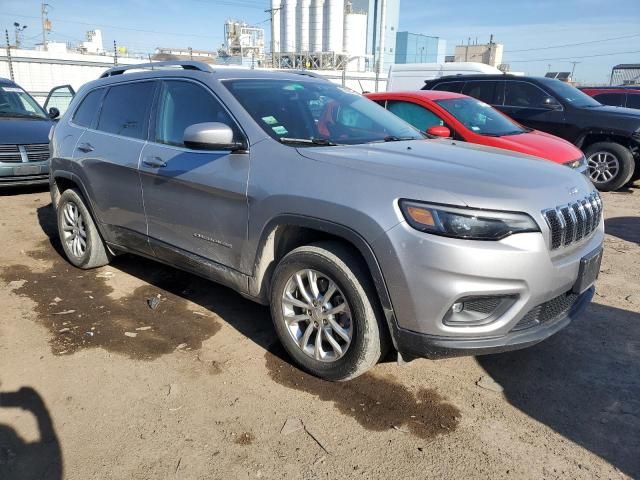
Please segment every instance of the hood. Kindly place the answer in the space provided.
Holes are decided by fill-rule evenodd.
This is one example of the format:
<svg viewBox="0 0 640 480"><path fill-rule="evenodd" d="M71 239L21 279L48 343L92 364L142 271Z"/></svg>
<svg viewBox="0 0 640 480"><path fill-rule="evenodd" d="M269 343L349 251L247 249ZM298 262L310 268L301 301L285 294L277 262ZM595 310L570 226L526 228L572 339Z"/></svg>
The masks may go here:
<svg viewBox="0 0 640 480"><path fill-rule="evenodd" d="M534 130L526 133L497 137L491 139L497 147L543 158L561 164L580 159L583 155L581 151L571 143L567 141L552 135Z"/></svg>
<svg viewBox="0 0 640 480"><path fill-rule="evenodd" d="M584 115L588 123L594 128L606 131L608 130L622 132L629 135L640 130L640 109L634 109L622 107L608 106L603 106L591 108L584 108L580 109L580 113Z"/></svg>
<svg viewBox="0 0 640 480"><path fill-rule="evenodd" d="M48 136L50 130L54 122L48 119L15 118L7 117L0 117L0 144L42 144L49 143Z"/></svg>
<svg viewBox="0 0 640 480"><path fill-rule="evenodd" d="M586 177L569 168L541 159L496 148L447 140L417 140L374 144L346 146L299 148L300 154L310 159L335 165L343 173L345 168L355 169L367 174L390 179L385 184L392 195L431 202L450 203L454 198L457 205L480 208L522 211L539 215L541 210L573 201L593 191L593 187ZM366 189L365 177L356 187Z"/></svg>

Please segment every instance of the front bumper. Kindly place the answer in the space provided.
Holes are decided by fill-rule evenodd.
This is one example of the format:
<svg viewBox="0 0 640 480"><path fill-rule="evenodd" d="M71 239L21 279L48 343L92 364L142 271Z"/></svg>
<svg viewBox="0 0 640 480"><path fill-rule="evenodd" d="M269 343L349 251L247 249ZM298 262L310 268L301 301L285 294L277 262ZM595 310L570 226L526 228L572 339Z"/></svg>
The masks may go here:
<svg viewBox="0 0 640 480"><path fill-rule="evenodd" d="M571 291L578 277L580 261L586 255L601 247L604 239L604 226L603 221L588 238L559 250L550 251L544 235L538 232L516 234L499 241L473 241L434 236L416 231L404 222L391 229L374 244L390 295L394 317L392 331L397 349L406 356L438 357L468 354L473 355L522 348L543 340L565 326L587 306L593 294L591 289L574 299L566 309L526 328L520 328L536 308L551 303ZM455 324L445 321L455 303L470 297L496 297L508 298L507 306L498 311L486 323L470 324Z"/></svg>
<svg viewBox="0 0 640 480"><path fill-rule="evenodd" d="M500 337L478 338L452 338L426 335L400 329L396 330L396 338L399 350L405 359L423 357L432 359L471 355L473 356L505 352L525 348L541 342L564 328L584 311L591 301L596 288L592 287L581 294L568 312L550 321L524 330L514 331Z"/></svg>
<svg viewBox="0 0 640 480"><path fill-rule="evenodd" d="M49 177L49 161L21 163L0 163L0 187L5 186L23 186L43 184L47 184Z"/></svg>

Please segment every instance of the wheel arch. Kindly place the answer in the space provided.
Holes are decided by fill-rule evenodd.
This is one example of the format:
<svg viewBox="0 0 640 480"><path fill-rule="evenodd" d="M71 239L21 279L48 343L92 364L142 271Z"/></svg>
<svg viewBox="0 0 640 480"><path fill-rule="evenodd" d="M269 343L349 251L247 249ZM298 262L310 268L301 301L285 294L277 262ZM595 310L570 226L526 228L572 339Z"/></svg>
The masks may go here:
<svg viewBox="0 0 640 480"><path fill-rule="evenodd" d="M390 297L381 267L370 244L358 233L347 226L314 217L292 214L285 214L272 219L265 226L261 234L253 267L253 272L249 280L249 294L262 303L268 303L272 274L279 260L290 251L299 246L323 240L333 239L349 245L364 261L372 280L395 347L396 347L395 332L397 327Z"/></svg>

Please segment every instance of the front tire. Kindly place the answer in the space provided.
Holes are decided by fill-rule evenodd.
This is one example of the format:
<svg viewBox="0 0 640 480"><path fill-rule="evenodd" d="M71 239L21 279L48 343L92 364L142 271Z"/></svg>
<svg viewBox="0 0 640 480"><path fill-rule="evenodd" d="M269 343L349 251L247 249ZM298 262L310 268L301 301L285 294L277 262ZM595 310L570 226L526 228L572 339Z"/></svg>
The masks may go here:
<svg viewBox="0 0 640 480"><path fill-rule="evenodd" d="M68 261L78 268L87 269L99 267L108 264L110 259L106 247L88 210L79 192L74 189L67 189L60 195L56 209L59 237Z"/></svg>
<svg viewBox="0 0 640 480"><path fill-rule="evenodd" d="M629 182L633 175L635 166L635 162L632 152L627 148L620 144L612 142L598 142L588 147L585 152L587 159L590 179L597 189L603 191L614 191L619 189Z"/></svg>
<svg viewBox="0 0 640 480"><path fill-rule="evenodd" d="M270 296L272 317L277 334L287 352L302 369L316 376L333 381L343 381L357 377L371 368L378 362L385 347L386 333L369 274L361 259L347 247L337 242L323 242L296 248L283 258L274 270Z"/></svg>

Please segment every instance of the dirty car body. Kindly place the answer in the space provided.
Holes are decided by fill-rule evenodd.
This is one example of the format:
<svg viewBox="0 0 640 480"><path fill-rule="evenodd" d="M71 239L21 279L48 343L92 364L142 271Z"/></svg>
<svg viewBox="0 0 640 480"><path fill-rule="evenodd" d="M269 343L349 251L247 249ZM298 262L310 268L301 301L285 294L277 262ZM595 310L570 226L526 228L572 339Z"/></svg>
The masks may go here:
<svg viewBox="0 0 640 480"><path fill-rule="evenodd" d="M367 353L372 338L381 343L390 338L392 346L405 358L482 354L520 348L540 342L570 323L591 300L604 237L601 199L587 178L568 168L525 156L514 161L514 152L442 140L425 141L420 132L367 99L322 80L291 73L225 69L216 72L195 62L183 62L182 69L156 69L139 72L114 71L82 88L55 129L52 144L51 194L58 209L67 189L78 191L110 255L127 251L173 265L231 287L252 300L271 305L277 332L293 359L306 370L329 379L344 380L364 372L348 364L370 357L369 367L382 355L383 347ZM211 101L217 106L205 115L206 127L190 126L176 100L195 106ZM224 145L206 145L205 138L221 138L220 131L230 136ZM359 316L378 316L380 325L359 323ZM117 119L120 108L132 111L124 121ZM340 268L352 274L343 278Z"/></svg>

